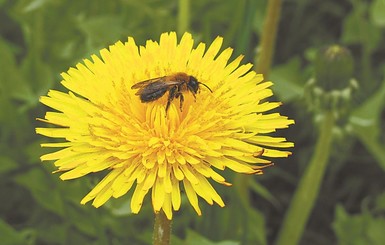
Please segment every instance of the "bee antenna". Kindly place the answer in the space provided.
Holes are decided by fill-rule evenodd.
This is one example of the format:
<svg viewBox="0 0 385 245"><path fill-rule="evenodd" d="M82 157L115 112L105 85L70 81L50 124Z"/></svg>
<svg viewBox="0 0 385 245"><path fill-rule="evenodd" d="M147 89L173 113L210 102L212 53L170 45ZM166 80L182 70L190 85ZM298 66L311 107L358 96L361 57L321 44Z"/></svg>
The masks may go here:
<svg viewBox="0 0 385 245"><path fill-rule="evenodd" d="M214 92L209 88L211 87L209 87L205 84L200 82L198 83L204 86L212 93Z"/></svg>

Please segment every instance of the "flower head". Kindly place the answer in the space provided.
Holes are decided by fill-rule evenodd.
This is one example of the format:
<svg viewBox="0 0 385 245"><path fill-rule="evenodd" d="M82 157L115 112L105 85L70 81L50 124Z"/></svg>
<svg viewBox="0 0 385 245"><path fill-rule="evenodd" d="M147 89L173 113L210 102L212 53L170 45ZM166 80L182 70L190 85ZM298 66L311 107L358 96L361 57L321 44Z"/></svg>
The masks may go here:
<svg viewBox="0 0 385 245"><path fill-rule="evenodd" d="M92 60L84 60L84 64L79 64L62 74L63 79L62 84L70 91L66 93L52 90L47 95L40 98L42 103L57 111L47 113L42 121L58 126L54 128L37 128L37 133L54 138L63 138L63 143L44 143L42 147L57 147L62 148L55 152L42 156L41 160L53 160L63 180L73 179L95 172L104 171L109 173L81 200L82 205L92 200L95 207L99 207L112 197L117 198L134 188L131 204L132 213L140 212L144 197L151 191L153 208L156 213L162 209L170 220L172 213L180 208L181 200L180 188L183 187L189 201L197 213L201 214L198 202L198 195L210 204L216 203L224 207L224 203L209 181L209 179L224 185L230 185L220 173L223 169L228 168L236 172L248 174L261 174L263 167L270 164L269 157L287 157L291 152L274 149L294 146L284 138L266 136L277 129L287 127L294 121L275 113L265 113L279 106L280 102L266 102L266 98L272 95L271 82L264 82L262 76L251 70L252 64L240 65L242 55L229 63L232 49L228 48L221 52L222 38L217 37L206 51L204 42L193 48L192 35L185 33L178 44L175 32L161 34L160 42L148 41L145 46L137 46L132 37L125 43L120 42L100 51L101 58L93 55ZM202 85L196 95L189 90L169 86L162 96L147 102L141 100L137 90L131 87L139 82L172 75L182 73L192 76L212 90L207 89ZM166 105L170 99L171 87L177 91L166 112ZM181 95L184 100L180 107Z"/></svg>

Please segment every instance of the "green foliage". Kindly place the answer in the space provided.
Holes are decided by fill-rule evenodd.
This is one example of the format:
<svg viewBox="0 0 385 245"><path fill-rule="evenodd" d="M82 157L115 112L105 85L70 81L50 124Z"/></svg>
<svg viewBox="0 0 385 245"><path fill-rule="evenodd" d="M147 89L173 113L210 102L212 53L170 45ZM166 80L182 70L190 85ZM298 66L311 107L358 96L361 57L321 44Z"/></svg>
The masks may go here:
<svg viewBox="0 0 385 245"><path fill-rule="evenodd" d="M383 128L381 128L383 122L383 118L382 114L385 109L385 80L381 86L376 93L369 98L353 112L350 119L352 128L352 130L362 142L368 150L376 159L380 167L385 171L385 147L383 142L384 138L380 135L384 135Z"/></svg>
<svg viewBox="0 0 385 245"><path fill-rule="evenodd" d="M284 1L273 66L270 77L275 85L273 89L277 100L285 103L282 113L296 120L296 125L288 130L285 136L296 144L291 158L275 160L276 166L266 169L264 176L247 176L251 179L241 188L215 186L224 198L226 208L212 207L201 201L203 216L198 218L185 199L173 222L173 244L207 244L226 245L270 244L274 241L297 184L314 151L318 115L310 114L303 98L305 83L313 76L315 52L326 44L337 43L350 49L355 62L354 77L359 81L359 88L351 102L349 111L339 118L334 133L333 151L317 202L300 244L382 244L384 239L385 184L383 180L385 167L385 49L384 44L385 4L383 0L360 1L356 0L333 1L316 0L312 1ZM35 135L35 128L43 125L35 119L42 118L47 109L37 101L51 89L64 90L60 83L60 73L84 59L119 40L125 41L128 36L133 36L138 44L143 44L148 39L158 40L160 33L178 29L178 2L170 0L114 0L110 1L18 0L0 0L0 244L131 244L138 245L151 244L153 220L152 210L148 199L139 215L131 215L129 194L98 209L78 203L103 174L65 182L59 179L50 163L41 164L39 157L46 152L40 146L46 139ZM234 57L241 53L245 54L244 62L255 61L267 1L249 0L196 0L190 2L190 16L187 29L193 34L196 41L211 42L218 34L224 37L225 45L234 47ZM366 199L374 200L373 208L363 207ZM226 173L229 180L235 179L231 173Z"/></svg>
<svg viewBox="0 0 385 245"><path fill-rule="evenodd" d="M24 245L34 244L34 238L33 233L31 230L25 229L27 230L18 231L16 230L11 226L2 220L0 220L0 236L2 240L1 242L4 244L11 245L19 245L26 244Z"/></svg>
<svg viewBox="0 0 385 245"><path fill-rule="evenodd" d="M179 245L239 245L239 243L237 242L229 241L213 242L203 237L197 233L190 230L188 230L187 233L186 240L184 241L179 240L175 239L171 241L172 244Z"/></svg>
<svg viewBox="0 0 385 245"><path fill-rule="evenodd" d="M333 224L333 227L338 237L338 245L359 245L363 244L380 245L384 243L385 237L385 233L383 232L385 229L385 217L377 217L372 213L368 210L364 210L363 213L355 215L349 215L343 207L338 204L336 208L335 220ZM382 206L384 203L382 199ZM383 200L384 195L382 195ZM382 209L383 212L385 209Z"/></svg>

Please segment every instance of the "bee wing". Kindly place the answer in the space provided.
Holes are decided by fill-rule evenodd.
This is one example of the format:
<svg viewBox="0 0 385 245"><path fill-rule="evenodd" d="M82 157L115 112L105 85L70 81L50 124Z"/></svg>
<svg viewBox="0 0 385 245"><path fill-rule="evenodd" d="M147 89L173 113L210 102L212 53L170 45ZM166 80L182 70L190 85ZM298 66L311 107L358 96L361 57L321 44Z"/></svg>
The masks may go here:
<svg viewBox="0 0 385 245"><path fill-rule="evenodd" d="M155 78L139 82L135 84L130 88L133 89L137 89L142 88L150 84L155 82L159 82L163 81L165 77L157 77L159 78Z"/></svg>
<svg viewBox="0 0 385 245"><path fill-rule="evenodd" d="M164 90L164 92L171 86L175 85L180 84L180 82L174 81L165 81L161 79L159 79L161 80L153 81L150 83L144 83L147 85L141 85L140 89L137 91L136 95L147 95L155 93L161 90Z"/></svg>

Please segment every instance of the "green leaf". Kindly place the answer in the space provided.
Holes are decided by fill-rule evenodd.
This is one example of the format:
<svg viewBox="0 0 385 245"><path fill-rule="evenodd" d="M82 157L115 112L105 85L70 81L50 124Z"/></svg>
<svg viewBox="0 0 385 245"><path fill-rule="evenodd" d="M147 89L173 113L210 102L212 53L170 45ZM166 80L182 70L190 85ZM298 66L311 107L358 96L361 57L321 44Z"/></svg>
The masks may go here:
<svg viewBox="0 0 385 245"><path fill-rule="evenodd" d="M381 88L372 96L353 112L349 120L352 126L353 131L370 152L377 160L380 165L385 172L385 148L383 143L379 139L381 128L381 113L385 107L385 81Z"/></svg>
<svg viewBox="0 0 385 245"><path fill-rule="evenodd" d="M45 208L61 216L64 216L64 207L63 200L60 193L57 188L57 185L50 176L46 174L41 168L36 168L29 171L16 176L15 182L29 190L36 201Z"/></svg>
<svg viewBox="0 0 385 245"><path fill-rule="evenodd" d="M0 65L1 69L0 76L0 95L3 97L10 97L14 90L23 89L22 82L23 78L16 64L16 60L15 55L12 51L12 46L0 37Z"/></svg>
<svg viewBox="0 0 385 245"><path fill-rule="evenodd" d="M385 211L385 192L382 193L378 196L376 197L375 206L375 210L378 211L382 212Z"/></svg>
<svg viewBox="0 0 385 245"><path fill-rule="evenodd" d="M254 191L256 193L272 203L275 207L278 207L279 205L279 201L269 192L268 188L267 188L259 183L257 180L253 179L252 179L249 184L250 185L250 189Z"/></svg>
<svg viewBox="0 0 385 245"><path fill-rule="evenodd" d="M253 10L256 12L253 20L253 26L255 33L257 33L259 36L262 32L263 26L266 13L266 9L267 1L255 1L255 4L259 5Z"/></svg>
<svg viewBox="0 0 385 245"><path fill-rule="evenodd" d="M116 200L112 201L111 201L105 204L107 208L111 211L111 213L117 216L127 216L132 215L131 206L131 198L122 197Z"/></svg>
<svg viewBox="0 0 385 245"><path fill-rule="evenodd" d="M367 228L367 233L369 241L370 239L370 244L377 244L379 245L384 243L385 239L385 219L378 218L376 219L372 219Z"/></svg>
<svg viewBox="0 0 385 245"><path fill-rule="evenodd" d="M301 76L302 72L301 71L300 59L298 57L294 57L286 63L282 65L274 67L271 72L270 79L274 82L274 86L272 88L274 92L278 97L281 101L288 102L297 98L303 95L303 87L299 85L300 82L305 80Z"/></svg>
<svg viewBox="0 0 385 245"><path fill-rule="evenodd" d="M44 148L41 147L41 143L43 143L43 140L37 140L25 146L24 147L24 153L27 158L27 164L32 164L41 163L40 156L44 155L45 154L50 153L50 149Z"/></svg>
<svg viewBox="0 0 385 245"><path fill-rule="evenodd" d="M0 37L0 103L0 123L1 125L0 138L9 142L12 137L12 142L24 140L28 134L24 131L29 125L29 119L26 114L22 114L20 110L21 105L16 104L13 97L13 93L19 93L16 91L23 91L27 87L23 83L23 79L22 73L17 65L15 54L13 52L13 46ZM36 95L34 100L37 100Z"/></svg>
<svg viewBox="0 0 385 245"><path fill-rule="evenodd" d="M72 224L74 224L81 232L90 236L94 236L97 237L97 231L96 227L100 225L100 223L95 223L95 218L92 212L93 210L90 211L88 207L83 206L77 205L79 206L75 206L68 209L68 217Z"/></svg>
<svg viewBox="0 0 385 245"><path fill-rule="evenodd" d="M385 1L383 0L376 0L371 4L370 11L370 15L372 22L376 25L380 27L385 27L385 17L384 12L385 14Z"/></svg>
<svg viewBox="0 0 385 245"><path fill-rule="evenodd" d="M18 231L1 219L0 220L0 232L1 244L8 245L24 245L35 244L35 239L33 235L33 231L32 230L28 230Z"/></svg>
<svg viewBox="0 0 385 245"><path fill-rule="evenodd" d="M253 245L254 244L264 245L267 244L266 238L267 234L265 227L265 219L263 215L259 210L255 209L248 209L247 213L248 231L248 241L253 241Z"/></svg>
<svg viewBox="0 0 385 245"><path fill-rule="evenodd" d="M0 156L0 174L5 173L6 173L13 170L18 168L18 163L13 159L7 156Z"/></svg>
<svg viewBox="0 0 385 245"><path fill-rule="evenodd" d="M35 107L38 103L38 99L41 94L45 94L48 89L51 88L54 80L52 69L49 64L43 62L40 58L35 56L36 55L30 55L25 58L21 66L21 70L27 79L23 80L23 84L20 84L21 87L12 93L12 97L23 102L25 109Z"/></svg>
<svg viewBox="0 0 385 245"><path fill-rule="evenodd" d="M40 241L45 241L41 243L48 244L65 244L68 239L69 234L68 234L71 230L67 224L63 222L54 222L54 220L58 220L53 217L47 215L47 216L43 218L35 228L37 232ZM75 234L70 234L73 235Z"/></svg>
<svg viewBox="0 0 385 245"><path fill-rule="evenodd" d="M11 52L12 48L4 41L0 38L0 61L1 72L0 73L0 93L10 99L22 102L18 109L22 111L36 106L38 102L38 95L45 93L51 85L53 80L51 69L48 65L30 55L23 60L21 67L16 66L15 54Z"/></svg>
<svg viewBox="0 0 385 245"><path fill-rule="evenodd" d="M364 46L369 50L373 50L377 47L380 42L381 38L381 32L378 27L371 24L367 18L368 10L365 2L359 1L353 1L354 7L351 12L344 20L343 29L344 31L342 37L342 42L349 44L360 44Z"/></svg>
<svg viewBox="0 0 385 245"><path fill-rule="evenodd" d="M50 1L48 0L32 0L34 1L30 1L27 6L25 6L23 10L25 11L23 12L30 12L34 10L38 9L42 7L48 2Z"/></svg>
<svg viewBox="0 0 385 245"><path fill-rule="evenodd" d="M338 245L358 245L367 244L367 242L363 235L362 227L366 224L364 217L361 216L351 217L348 215L342 206L338 205L336 208L336 215L335 219L333 223L333 228L339 241Z"/></svg>
<svg viewBox="0 0 385 245"><path fill-rule="evenodd" d="M226 206L232 210L229 210L229 218L228 216L224 224L231 224L231 226L221 224L225 226L228 231L226 232L229 234L236 233L232 236L238 237L242 244L248 244L263 245L267 244L266 238L265 219L262 213L258 210L253 208L247 203L241 200L242 196L237 201Z"/></svg>
<svg viewBox="0 0 385 245"><path fill-rule="evenodd" d="M364 244L377 245L382 245L385 240L385 219L381 217L379 218L375 218L369 213L365 212L361 214L355 215L349 215L340 204L336 208L336 215L335 219L333 223L333 228L335 232L338 239L340 245L360 245Z"/></svg>
<svg viewBox="0 0 385 245"><path fill-rule="evenodd" d="M187 236L185 242L182 244L187 245L238 245L241 243L233 241L229 241L213 242L207 239L194 231L188 230L187 232Z"/></svg>
<svg viewBox="0 0 385 245"><path fill-rule="evenodd" d="M121 37L127 33L127 27L123 25L122 18L119 16L111 16L105 15L103 16L90 18L88 19L78 19L78 25L79 29L87 36L88 40L88 45L91 50L99 47L104 46L109 43L111 44L115 42L121 38Z"/></svg>

